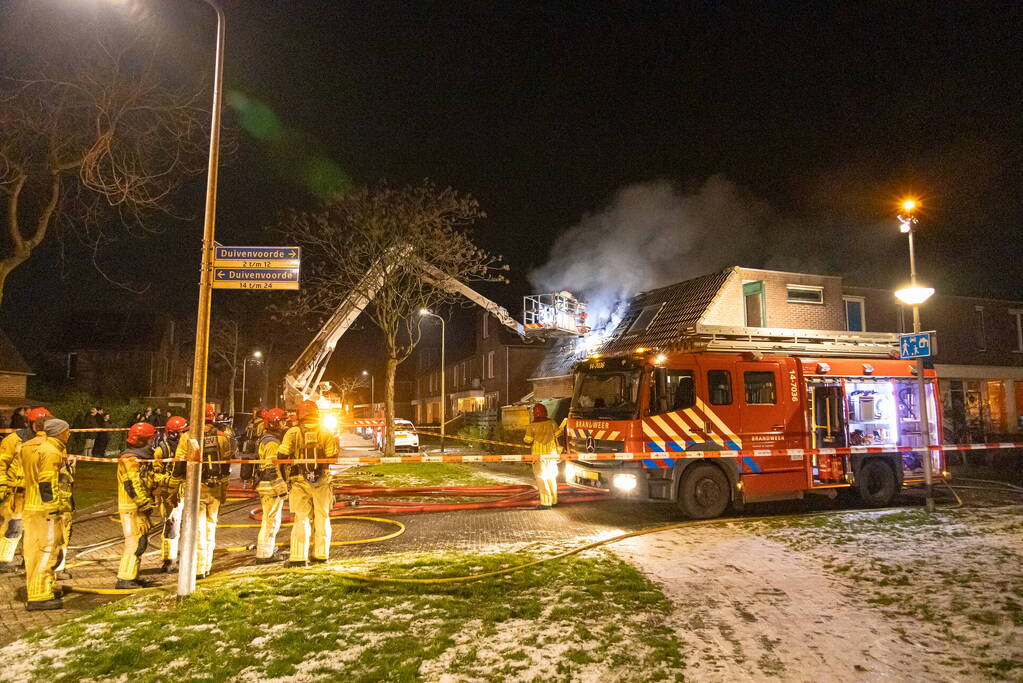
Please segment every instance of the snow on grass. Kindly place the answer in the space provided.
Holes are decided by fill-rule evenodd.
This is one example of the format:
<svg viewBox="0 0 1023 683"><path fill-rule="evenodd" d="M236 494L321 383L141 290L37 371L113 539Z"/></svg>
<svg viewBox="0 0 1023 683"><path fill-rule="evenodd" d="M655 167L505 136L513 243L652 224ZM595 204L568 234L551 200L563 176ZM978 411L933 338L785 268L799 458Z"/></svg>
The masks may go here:
<svg viewBox="0 0 1023 683"><path fill-rule="evenodd" d="M185 678L293 683L341 679L355 681L391 680L464 681L493 680L611 681L650 677L667 680L680 678L684 666L683 649L667 624L670 607L662 594L632 568L604 552L542 564L532 569L487 580L449 584L364 583L339 577L330 565L313 571L238 576L205 586L180 606L169 595L149 594L108 605L44 633L35 632L1 650L0 656L17 659L15 667L0 670L0 681L73 681L126 679L134 683ZM532 554L451 554L413 555L362 561L360 570L380 575L432 577L455 576L516 565L534 559Z"/></svg>

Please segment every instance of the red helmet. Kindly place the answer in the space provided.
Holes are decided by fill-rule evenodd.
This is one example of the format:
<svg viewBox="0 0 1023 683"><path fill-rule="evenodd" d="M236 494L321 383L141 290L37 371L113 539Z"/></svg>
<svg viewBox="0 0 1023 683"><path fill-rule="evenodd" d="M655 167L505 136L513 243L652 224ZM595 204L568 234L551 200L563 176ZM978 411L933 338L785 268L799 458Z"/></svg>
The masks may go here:
<svg viewBox="0 0 1023 683"><path fill-rule="evenodd" d="M51 411L44 407L37 407L28 411L27 416L28 423L33 423L41 419L52 417Z"/></svg>
<svg viewBox="0 0 1023 683"><path fill-rule="evenodd" d="M532 411L534 420L538 420L545 419L549 416L546 407L541 403L537 403L533 405L533 409Z"/></svg>
<svg viewBox="0 0 1023 683"><path fill-rule="evenodd" d="M277 408L270 409L261 411L261 416L268 426L276 425L285 420L288 414L284 410Z"/></svg>
<svg viewBox="0 0 1023 683"><path fill-rule="evenodd" d="M214 405L210 403L205 404L205 422L209 423L214 421L216 417L216 411Z"/></svg>
<svg viewBox="0 0 1023 683"><path fill-rule="evenodd" d="M173 416L166 423L165 428L167 432L182 432L187 431L189 427L188 422L184 417L177 416Z"/></svg>
<svg viewBox="0 0 1023 683"><path fill-rule="evenodd" d="M153 425L145 422L140 422L131 426L128 431L127 438L127 442L132 445L141 445L145 439L154 437L157 431Z"/></svg>
<svg viewBox="0 0 1023 683"><path fill-rule="evenodd" d="M318 406L314 401L308 400L304 400L297 406L297 418L301 421L309 418L318 416Z"/></svg>

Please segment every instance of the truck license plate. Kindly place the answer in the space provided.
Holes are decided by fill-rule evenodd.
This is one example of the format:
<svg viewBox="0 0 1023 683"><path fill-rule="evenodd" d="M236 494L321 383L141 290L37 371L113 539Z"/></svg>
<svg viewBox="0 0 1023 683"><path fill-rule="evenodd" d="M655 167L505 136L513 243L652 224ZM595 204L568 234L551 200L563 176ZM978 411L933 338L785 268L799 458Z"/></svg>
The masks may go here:
<svg viewBox="0 0 1023 683"><path fill-rule="evenodd" d="M580 470L577 475L581 478L592 480L596 481L599 480L599 473L586 470Z"/></svg>

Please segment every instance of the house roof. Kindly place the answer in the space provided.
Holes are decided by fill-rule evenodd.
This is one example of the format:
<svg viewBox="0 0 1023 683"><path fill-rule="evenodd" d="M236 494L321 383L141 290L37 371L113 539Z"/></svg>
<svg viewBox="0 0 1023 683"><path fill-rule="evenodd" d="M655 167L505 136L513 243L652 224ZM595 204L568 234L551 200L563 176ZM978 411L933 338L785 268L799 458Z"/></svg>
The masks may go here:
<svg viewBox="0 0 1023 683"><path fill-rule="evenodd" d="M734 269L731 268L639 294L631 299L625 314L618 326L599 350L600 353L613 354L627 352L638 346L662 348L672 346L681 340L683 330L698 323ZM630 328L646 309L657 312L645 330L630 333Z"/></svg>
<svg viewBox="0 0 1023 683"><path fill-rule="evenodd" d="M604 354L614 354L627 352L639 346L665 348L681 342L683 330L698 323L734 269L729 268L724 270L639 294L629 300L622 318L603 344L594 351ZM556 377L570 373L573 364L581 358L581 350L575 338L561 340L555 344L536 370L534 378ZM651 309L647 316L657 312L644 331L632 333L628 331L646 309Z"/></svg>
<svg viewBox="0 0 1023 683"><path fill-rule="evenodd" d="M29 375L34 374L32 370L11 341L4 332L0 329L0 372Z"/></svg>

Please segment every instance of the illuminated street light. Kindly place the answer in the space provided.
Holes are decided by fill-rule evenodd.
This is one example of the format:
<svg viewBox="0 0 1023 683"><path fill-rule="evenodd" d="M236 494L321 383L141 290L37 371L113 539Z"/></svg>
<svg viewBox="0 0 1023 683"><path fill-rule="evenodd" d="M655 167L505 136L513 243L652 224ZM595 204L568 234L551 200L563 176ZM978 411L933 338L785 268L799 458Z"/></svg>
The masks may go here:
<svg viewBox="0 0 1023 683"><path fill-rule="evenodd" d="M445 421L446 411L445 380L445 322L443 318L426 308L422 308L419 312L420 316L425 317L433 317L440 321L441 325L441 348L440 397L440 449L443 454L445 447Z"/></svg>
<svg viewBox="0 0 1023 683"><path fill-rule="evenodd" d="M915 212L921 204L914 198L905 198L900 205L901 212L897 216L900 226L900 232L907 235L908 241L910 265L910 285L895 292L896 297L901 301L912 306L914 333L922 332L919 307L935 293L933 288L919 285L917 279L914 244L914 227L917 223ZM923 460L925 483L925 504L928 511L934 511L931 443L923 359L918 357L916 371L920 427L924 452Z"/></svg>
<svg viewBox="0 0 1023 683"><path fill-rule="evenodd" d="M895 296L905 304L917 306L922 304L934 294L934 288L910 285L895 291Z"/></svg>
<svg viewBox="0 0 1023 683"><path fill-rule="evenodd" d="M375 409L375 376L370 373L366 370L362 370L362 376L368 376L371 381L371 414ZM373 417L373 415L370 416Z"/></svg>

